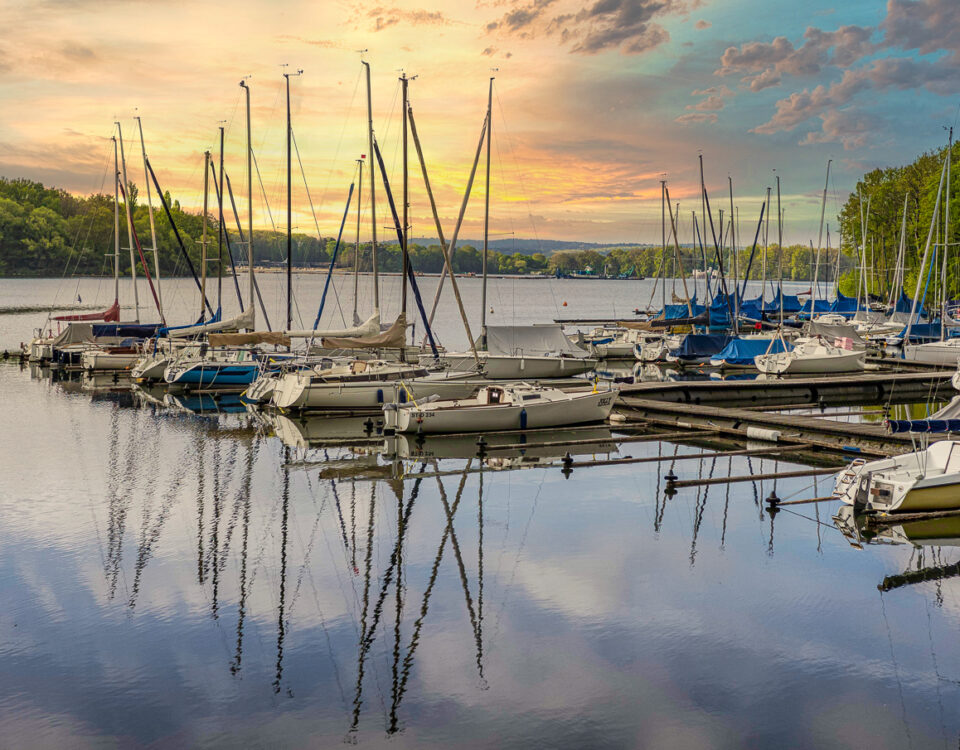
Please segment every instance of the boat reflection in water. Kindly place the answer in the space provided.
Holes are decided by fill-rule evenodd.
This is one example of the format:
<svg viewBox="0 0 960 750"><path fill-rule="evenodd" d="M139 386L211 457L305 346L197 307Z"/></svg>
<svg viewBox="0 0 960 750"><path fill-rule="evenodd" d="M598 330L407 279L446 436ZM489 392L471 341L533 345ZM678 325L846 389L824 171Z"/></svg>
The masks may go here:
<svg viewBox="0 0 960 750"><path fill-rule="evenodd" d="M878 586L881 591L887 591L907 585L931 581L938 582L946 578L960 576L960 562L944 563L941 554L943 547L960 547L960 515L897 522L891 517L883 517L883 522L877 523L877 517L870 514L858 513L851 506L842 505L833 517L834 523L851 545L858 549L868 544L879 545L912 545L917 555L911 557L911 563L916 566L899 574L886 576ZM927 565L927 555L934 564Z"/></svg>

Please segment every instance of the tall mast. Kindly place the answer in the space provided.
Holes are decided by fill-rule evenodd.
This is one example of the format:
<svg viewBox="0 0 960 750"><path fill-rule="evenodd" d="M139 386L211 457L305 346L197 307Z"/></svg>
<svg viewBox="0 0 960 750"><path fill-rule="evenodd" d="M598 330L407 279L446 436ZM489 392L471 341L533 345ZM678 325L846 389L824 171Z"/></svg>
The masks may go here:
<svg viewBox="0 0 960 750"><path fill-rule="evenodd" d="M160 272L159 253L156 236L155 223L152 207L151 189L147 171L147 157L145 149L141 118L138 116L134 117L137 120L144 166L144 181L146 188L148 212L150 224L152 248L154 259L155 270L156 288L161 317L163 317L162 304L162 292L160 280Z"/></svg>
<svg viewBox="0 0 960 750"><path fill-rule="evenodd" d="M202 229L201 250L201 284L200 319L202 320L204 313L204 301L206 297L207 259L208 200L210 151L208 149L204 154L205 161L204 168L204 183Z"/></svg>
<svg viewBox="0 0 960 750"><path fill-rule="evenodd" d="M953 127L950 125L948 139L946 185L946 191L944 201L944 230L943 253L941 277L941 340L946 339L946 322L948 296L947 291L947 267L950 242L950 214L949 209L950 203L952 144Z"/></svg>
<svg viewBox="0 0 960 750"><path fill-rule="evenodd" d="M661 311L665 311L666 301L666 297L665 293L666 287L666 272L667 259L666 255L665 202L666 201L665 194L666 189L665 184L665 180L661 180L661 231L662 235L661 258L660 267L661 265L661 279L662 283L661 294Z"/></svg>
<svg viewBox="0 0 960 750"><path fill-rule="evenodd" d="M814 272L813 286L811 300L811 321L815 312L815 305L817 298L817 291L819 275L819 270L825 215L825 210L829 181L830 166L832 162L831 158L827 164L827 168L825 184L822 196L821 211L816 258Z"/></svg>
<svg viewBox="0 0 960 750"><path fill-rule="evenodd" d="M734 309L735 315L733 323L735 335L739 333L740 297L739 288L739 267L738 250L734 219L735 217L732 181L732 177L728 175L729 196L730 204L730 235L731 243L733 284L734 288Z"/></svg>
<svg viewBox="0 0 960 750"><path fill-rule="evenodd" d="M404 71L400 77L402 92L402 221L402 275L401 298L401 310L405 317L407 312L407 282L409 270L408 215L409 197L408 188L408 79Z"/></svg>
<svg viewBox="0 0 960 750"><path fill-rule="evenodd" d="M118 160L117 143L117 138L113 136L115 163L114 173L115 179L114 226L114 261L115 303L119 303L119 268L120 246L119 232L120 228L119 221L119 184L120 176Z"/></svg>
<svg viewBox="0 0 960 750"><path fill-rule="evenodd" d="M782 330L784 314L783 281L783 250L782 246L783 238L783 214L781 206L781 192L780 177L778 173L776 177L777 197L778 219L778 263L780 312L780 327Z"/></svg>
<svg viewBox="0 0 960 750"><path fill-rule="evenodd" d="M249 305L252 309L255 305L254 252L253 221L252 184L252 147L250 101L250 90L244 79L238 84L245 90L246 106L247 156L248 215L247 255L249 278Z"/></svg>
<svg viewBox="0 0 960 750"><path fill-rule="evenodd" d="M225 235L223 203L224 159L224 128L221 124L219 127L219 173L215 180L217 190L218 212L218 308L222 308L222 290L223 242ZM231 252L231 265L233 264ZM233 272L235 276L235 268Z"/></svg>
<svg viewBox="0 0 960 750"><path fill-rule="evenodd" d="M292 131L290 93L290 75L300 76L303 71L299 70L294 74L284 73L286 88L286 104L287 126L286 137L287 165L287 253L286 264L287 286L286 327L289 331L292 327L292 191L291 186L292 152Z"/></svg>
<svg viewBox="0 0 960 750"><path fill-rule="evenodd" d="M492 138L492 89L495 78L491 76L489 80L487 117L486 138L486 169L485 190L484 233L482 259L481 325L481 334L484 348L486 347L487 333L486 315L487 311L488 255L489 225L490 179L491 146Z"/></svg>
<svg viewBox="0 0 960 750"><path fill-rule="evenodd" d="M371 227L372 233L371 243L372 255L372 267L374 282L374 304L375 312L379 313L379 284L377 250L377 230L375 193L374 134L372 114L372 102L370 65L365 61L361 60L366 70L367 111L368 115L368 153L371 157L369 162L370 168Z"/></svg>
<svg viewBox="0 0 960 750"><path fill-rule="evenodd" d="M120 150L122 177L125 193L125 200L128 234L128 247L130 255L131 281L134 295L135 309L135 321L139 323L139 301L137 285L136 264L134 253L133 226L130 185L127 176L121 125L118 120L117 124Z"/></svg>
<svg viewBox="0 0 960 750"><path fill-rule="evenodd" d="M766 287L767 271L767 258L769 239L770 205L771 203L771 189L768 185L766 192L766 212L764 234L764 249L762 261L762 283L760 299L761 313L763 310Z"/></svg>
<svg viewBox="0 0 960 750"><path fill-rule="evenodd" d="M362 202L363 158L357 160L358 176L357 207L357 219L356 236L355 257L354 280L353 311L353 319L354 325L359 324L358 309L358 288L360 257L361 206Z"/></svg>

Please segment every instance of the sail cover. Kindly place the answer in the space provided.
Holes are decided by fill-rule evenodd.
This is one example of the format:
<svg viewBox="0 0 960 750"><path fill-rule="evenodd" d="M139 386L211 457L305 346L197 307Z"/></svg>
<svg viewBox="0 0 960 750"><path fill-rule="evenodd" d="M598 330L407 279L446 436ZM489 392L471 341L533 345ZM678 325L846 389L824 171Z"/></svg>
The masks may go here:
<svg viewBox="0 0 960 750"><path fill-rule="evenodd" d="M252 330L255 326L255 309L251 306L243 313L231 319L183 328L164 330L170 338L181 338L195 336L206 333L244 329Z"/></svg>
<svg viewBox="0 0 960 750"><path fill-rule="evenodd" d="M731 337L725 334L687 334L678 348L671 353L680 361L704 359L713 356L725 348Z"/></svg>
<svg viewBox="0 0 960 750"><path fill-rule="evenodd" d="M560 354L585 359L589 354L569 340L564 333L560 324L542 324L540 325L514 326L487 326L487 350L490 354L512 356L524 355L531 356L547 356Z"/></svg>
<svg viewBox="0 0 960 750"><path fill-rule="evenodd" d="M112 306L105 311L83 314L56 316L52 320L69 322L76 321L94 321L115 322L119 321L120 315L119 301L115 300Z"/></svg>
<svg viewBox="0 0 960 750"><path fill-rule="evenodd" d="M228 346L242 346L263 344L290 347L290 337L281 332L265 332L233 333L213 333L208 336L208 342L211 347Z"/></svg>
<svg viewBox="0 0 960 750"><path fill-rule="evenodd" d="M308 339L313 338L317 340L327 337L370 337L380 333L380 315L378 310L363 323L347 329L315 330L311 329L282 331L288 338L299 338Z"/></svg>
<svg viewBox="0 0 960 750"><path fill-rule="evenodd" d="M922 420L888 420L888 425L893 433L913 432L920 433L960 433L960 396L955 396L952 400L937 412Z"/></svg>
<svg viewBox="0 0 960 750"><path fill-rule="evenodd" d="M403 348L405 339L406 321L405 313L401 313L388 331L364 337L329 337L325 336L320 339L322 348L335 349L346 349L369 348L373 349L388 348Z"/></svg>

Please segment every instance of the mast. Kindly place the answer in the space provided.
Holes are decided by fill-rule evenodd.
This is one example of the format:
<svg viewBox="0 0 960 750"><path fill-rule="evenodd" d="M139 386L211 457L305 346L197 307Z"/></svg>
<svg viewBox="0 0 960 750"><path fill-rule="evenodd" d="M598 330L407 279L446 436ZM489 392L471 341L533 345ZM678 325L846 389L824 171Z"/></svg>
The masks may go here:
<svg viewBox="0 0 960 750"><path fill-rule="evenodd" d="M206 296L207 264L207 245L208 211L209 171L210 153L208 149L204 154L205 161L204 170L204 183L203 206L202 228L201 251L201 289L200 318L202 322L204 311L204 300Z"/></svg>
<svg viewBox="0 0 960 750"><path fill-rule="evenodd" d="M133 225L131 201L129 193L129 183L127 176L121 125L117 120L118 136L120 150L122 177L125 193L125 200L128 234L128 247L130 255L131 277L131 281L133 289L135 306L135 321L139 324L139 299L137 286L136 263L134 255Z"/></svg>
<svg viewBox="0 0 960 750"><path fill-rule="evenodd" d="M363 166L363 159L356 159L358 168L357 213L356 242L355 251L354 285L353 306L353 321L354 325L358 325L360 321L358 315L358 289L360 254L360 239L361 217Z"/></svg>
<svg viewBox="0 0 960 750"><path fill-rule="evenodd" d="M148 212L150 224L152 248L154 259L155 270L156 288L161 317L163 317L162 304L162 292L160 280L160 272L159 253L156 236L154 213L153 214L150 182L147 173L147 157L145 149L141 118L138 116L134 117L137 120L144 166L144 180L146 188Z"/></svg>
<svg viewBox="0 0 960 750"><path fill-rule="evenodd" d="M487 311L488 255L489 221L490 179L491 146L492 138L492 92L494 77L489 78L486 138L486 169L485 192L484 227L483 251L482 256L481 329L483 348L486 348L487 332L486 317Z"/></svg>
<svg viewBox="0 0 960 750"><path fill-rule="evenodd" d="M223 201L224 151L224 126L219 125L219 175L215 175L215 186L217 191L218 215L218 308L222 310L223 242L226 235L224 224ZM233 264L231 251L230 256L232 266ZM235 277L235 269L233 271Z"/></svg>
<svg viewBox="0 0 960 750"><path fill-rule="evenodd" d="M941 341L946 339L946 321L948 296L947 291L947 266L950 243L950 199L953 127L950 125L948 139L946 185L946 192L944 200L944 230L943 253L941 277Z"/></svg>
<svg viewBox="0 0 960 750"><path fill-rule="evenodd" d="M764 248L762 262L762 283L760 299L761 313L763 312L767 274L767 258L769 238L769 230L771 195L771 189L768 185L766 192L766 215L764 233Z"/></svg>
<svg viewBox="0 0 960 750"><path fill-rule="evenodd" d="M250 102L250 90L244 78L239 85L245 90L246 108L247 154L248 211L248 224L247 253L249 280L249 305L252 309L255 305L254 250L253 225L252 184L252 148Z"/></svg>
<svg viewBox="0 0 960 750"><path fill-rule="evenodd" d="M662 236L661 257L662 286L661 291L661 311L665 311L666 301L666 297L665 293L666 287L666 227L665 223L666 219L665 213L666 191L665 180L661 180L661 232Z"/></svg>
<svg viewBox="0 0 960 750"><path fill-rule="evenodd" d="M287 283L286 327L289 331L292 327L292 191L291 187L292 143L292 133L290 91L290 75L300 76L303 72L301 68L294 74L284 73L286 92L286 105L287 127L286 131L287 171L287 245L286 271Z"/></svg>
<svg viewBox="0 0 960 750"><path fill-rule="evenodd" d="M780 177L778 173L776 177L778 212L778 263L779 285L779 294L780 306L779 313L781 333L784 320L783 276L783 250L782 246L783 236L783 213L781 207L781 192Z"/></svg>
<svg viewBox="0 0 960 750"><path fill-rule="evenodd" d="M113 137L114 146L115 166L114 172L115 180L114 224L114 261L115 303L119 304L119 259L120 255L119 222L119 181L120 177L117 148L117 138Z"/></svg>
<svg viewBox="0 0 960 750"><path fill-rule="evenodd" d="M375 190L374 139L372 111L371 76L369 63L361 60L366 70L367 109L368 115L368 152L371 156L370 164L370 186L371 220L372 237L371 241L372 257L372 267L374 282L374 304L375 312L379 313L380 304L379 299L379 283L377 253L377 233Z"/></svg>
<svg viewBox="0 0 960 750"><path fill-rule="evenodd" d="M731 243L733 284L734 290L734 307L735 315L733 323L734 325L734 336L739 333L740 298L739 287L739 264L737 240L734 221L735 217L732 181L732 177L728 175L729 196L730 204L730 235Z"/></svg>
<svg viewBox="0 0 960 750"><path fill-rule="evenodd" d="M917 315L921 286L923 282L923 270L927 262L931 243L938 220L941 197L947 170L947 164L942 169L929 229L924 251L917 277L917 283L912 305L910 319L907 324L904 341L908 345L910 341L910 336L914 320Z"/></svg>
<svg viewBox="0 0 960 750"><path fill-rule="evenodd" d="M407 282L409 270L409 256L408 235L409 219L408 210L409 206L408 163L408 86L409 80L404 72L400 77L402 93L402 223L401 247L402 261L401 312L406 318L407 308L407 300L408 286Z"/></svg>
<svg viewBox="0 0 960 750"><path fill-rule="evenodd" d="M830 165L833 159L828 159L825 184L822 196L821 211L818 239L814 272L813 286L811 300L811 322L815 311L815 305L817 298L817 292L821 252L827 195L829 182Z"/></svg>

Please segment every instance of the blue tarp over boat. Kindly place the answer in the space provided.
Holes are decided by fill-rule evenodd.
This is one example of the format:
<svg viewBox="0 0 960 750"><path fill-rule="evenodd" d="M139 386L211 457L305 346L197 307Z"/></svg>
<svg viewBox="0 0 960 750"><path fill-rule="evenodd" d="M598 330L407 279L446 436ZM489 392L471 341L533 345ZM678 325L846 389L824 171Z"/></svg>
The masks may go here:
<svg viewBox="0 0 960 750"><path fill-rule="evenodd" d="M763 319L762 306L763 302L761 298L748 299L741 300L740 307L740 316L756 320Z"/></svg>
<svg viewBox="0 0 960 750"><path fill-rule="evenodd" d="M792 350L792 345L786 344L781 338L774 339L771 347L771 339L762 338L756 339L733 338L727 344L716 356L712 358L711 363L722 363L729 366L747 366L752 365L755 357L767 353L777 353Z"/></svg>
<svg viewBox="0 0 960 750"><path fill-rule="evenodd" d="M814 313L816 314L827 313L831 311L832 306L830 302L825 299L817 299L814 304ZM814 301L812 299L808 299L802 306L800 313L800 315L809 317L811 309L811 305Z"/></svg>
<svg viewBox="0 0 960 750"><path fill-rule="evenodd" d="M904 313L909 315L912 311L913 301L906 295L902 288L899 297L893 308L892 312L897 313ZM922 305L919 305L917 313L920 318L926 317L927 314Z"/></svg>
<svg viewBox="0 0 960 750"><path fill-rule="evenodd" d="M714 298L713 303L709 310L709 326L717 328L728 328L731 324L731 312L733 308L732 300L729 296L718 293Z"/></svg>
<svg viewBox="0 0 960 750"><path fill-rule="evenodd" d="M764 310L768 314L780 312L781 296L783 300L783 310L784 314L791 314L799 312L802 307L798 297L794 295L783 295L782 288L778 288L777 294L771 302L765 303Z"/></svg>
<svg viewBox="0 0 960 750"><path fill-rule="evenodd" d="M855 297L849 297L842 294L838 289L836 298L830 306L829 312L851 316L856 313L858 309L857 300Z"/></svg>
<svg viewBox="0 0 960 750"><path fill-rule="evenodd" d="M677 359L683 361L702 360L713 356L722 350L730 340L730 336L723 334L687 334L676 351L672 353Z"/></svg>
<svg viewBox="0 0 960 750"><path fill-rule="evenodd" d="M692 309L693 317L698 317L706 312L706 307L697 303L696 294L690 301L690 308L685 304L677 304L665 305L663 309L663 318L666 320L684 319L690 317L690 309Z"/></svg>

